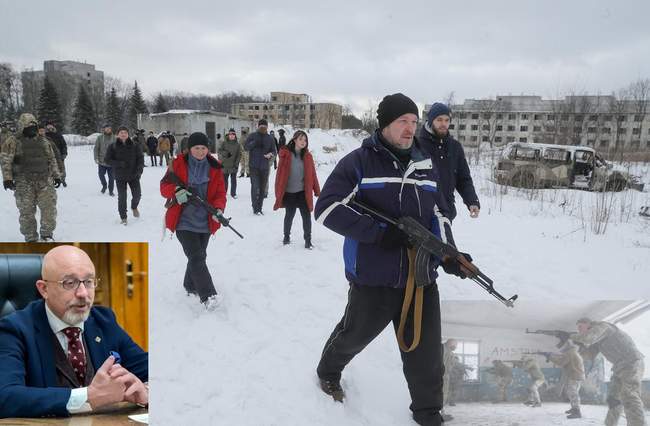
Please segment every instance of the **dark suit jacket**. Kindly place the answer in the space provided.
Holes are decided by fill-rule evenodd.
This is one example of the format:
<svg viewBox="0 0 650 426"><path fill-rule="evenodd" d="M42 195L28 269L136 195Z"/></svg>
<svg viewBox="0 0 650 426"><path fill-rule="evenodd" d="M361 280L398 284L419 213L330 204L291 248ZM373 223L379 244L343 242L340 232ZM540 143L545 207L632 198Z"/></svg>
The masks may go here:
<svg viewBox="0 0 650 426"><path fill-rule="evenodd" d="M58 386L52 330L47 319L44 301L40 300L31 303L23 309L0 319L0 417L24 417L69 416L66 406L72 389ZM109 351L116 351L122 356L121 364L144 382L148 380L148 355L126 333L117 323L113 312L108 308L96 306L92 308L89 318L84 324L84 339L88 354L94 368L98 369L109 356Z"/></svg>

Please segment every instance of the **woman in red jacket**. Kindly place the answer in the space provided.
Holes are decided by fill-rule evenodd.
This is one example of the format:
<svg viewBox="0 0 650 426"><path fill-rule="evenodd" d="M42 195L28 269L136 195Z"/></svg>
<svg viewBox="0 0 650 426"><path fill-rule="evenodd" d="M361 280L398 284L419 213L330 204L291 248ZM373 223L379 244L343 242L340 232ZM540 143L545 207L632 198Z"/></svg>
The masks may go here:
<svg viewBox="0 0 650 426"><path fill-rule="evenodd" d="M275 183L276 201L274 205L274 210L285 207L284 236L283 244L289 244L291 228L296 209L299 209L302 216L305 248L312 249L311 234L311 213L313 209L313 195L319 196L320 189L313 158L308 149L308 135L303 131L297 130L288 144L280 149L279 156L279 163Z"/></svg>
<svg viewBox="0 0 650 426"><path fill-rule="evenodd" d="M175 158L161 181L160 188L162 196L168 199L165 221L166 227L176 234L188 259L183 285L188 294L197 295L208 311L214 310L219 305L221 297L216 291L206 263L206 251L210 235L215 233L220 226L216 218L210 215L205 208L189 197L191 193L206 201L217 209L223 211L226 203L226 192L221 164L208 153L209 140L205 134L197 132L190 135L188 142L189 152ZM170 173L176 174L187 190L183 188L174 181Z"/></svg>

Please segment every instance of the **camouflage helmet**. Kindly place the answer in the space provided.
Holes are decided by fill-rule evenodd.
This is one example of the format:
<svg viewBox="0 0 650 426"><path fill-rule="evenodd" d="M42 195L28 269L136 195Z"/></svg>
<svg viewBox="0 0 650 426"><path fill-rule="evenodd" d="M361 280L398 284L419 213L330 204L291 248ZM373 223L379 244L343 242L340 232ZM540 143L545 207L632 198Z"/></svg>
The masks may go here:
<svg viewBox="0 0 650 426"><path fill-rule="evenodd" d="M38 126L38 122L33 114L29 113L22 113L19 118L17 124L17 133L22 133L23 129L27 127L30 127L30 125Z"/></svg>

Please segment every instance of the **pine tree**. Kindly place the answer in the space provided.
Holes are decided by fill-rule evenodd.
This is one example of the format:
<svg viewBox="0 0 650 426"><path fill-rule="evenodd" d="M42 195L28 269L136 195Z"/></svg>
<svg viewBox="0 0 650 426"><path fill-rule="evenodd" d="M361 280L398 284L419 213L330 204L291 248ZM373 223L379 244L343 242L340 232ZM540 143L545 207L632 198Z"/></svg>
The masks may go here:
<svg viewBox="0 0 650 426"><path fill-rule="evenodd" d="M42 122L53 122L59 131L63 131L64 124L61 113L61 106L56 89L47 76L44 79L44 84L40 94L38 110L38 119Z"/></svg>
<svg viewBox="0 0 650 426"><path fill-rule="evenodd" d="M111 88L110 92L106 98L106 119L104 124L109 124L112 128L113 132L117 132L118 127L122 125L122 119L124 111L121 106L121 103L117 95L115 88Z"/></svg>
<svg viewBox="0 0 650 426"><path fill-rule="evenodd" d="M161 113L169 111L166 101L164 97L160 92L159 94L155 100L154 109L154 113Z"/></svg>
<svg viewBox="0 0 650 426"><path fill-rule="evenodd" d="M148 109L146 105L136 81L134 86L133 93L129 99L128 111L127 116L128 125L130 129L134 130L138 128L137 123L137 113L148 113Z"/></svg>
<svg viewBox="0 0 650 426"><path fill-rule="evenodd" d="M72 119L72 127L75 132L82 135L88 135L94 133L96 130L96 118L93 106L87 91L82 82L79 86L78 94Z"/></svg>

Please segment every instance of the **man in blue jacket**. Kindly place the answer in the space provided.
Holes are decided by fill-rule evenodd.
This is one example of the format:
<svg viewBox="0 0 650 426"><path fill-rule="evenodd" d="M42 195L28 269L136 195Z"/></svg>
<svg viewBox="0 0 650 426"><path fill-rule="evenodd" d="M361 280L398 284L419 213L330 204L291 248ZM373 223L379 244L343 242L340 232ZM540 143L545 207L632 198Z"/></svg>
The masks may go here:
<svg viewBox="0 0 650 426"><path fill-rule="evenodd" d="M345 314L326 343L317 370L321 388L325 393L342 402L345 396L340 384L341 374L345 366L391 322L397 331L408 276L415 271L410 271L407 249L409 245L408 237L398 228L370 215L359 211L350 201L356 199L394 217L411 216L446 241L453 244L450 223L446 216L447 208L438 186L438 175L430 157L423 152L414 136L418 119L418 108L413 101L401 93L385 96L379 105L377 115L380 128L357 149L345 156L337 165L326 181L315 208L316 220L345 237L343 253L346 277L350 284ZM440 425L441 419L443 374L439 296L435 281L440 260L429 257L429 284L424 289L420 343L415 350L401 353L405 374L412 400L411 408L415 421L422 425ZM458 265L454 260L443 263L446 271L460 276ZM414 322L411 313L407 320L407 329L412 331Z"/></svg>
<svg viewBox="0 0 650 426"><path fill-rule="evenodd" d="M92 262L85 252L73 246L58 246L47 253L43 259L42 278L35 283L43 299L31 303L23 309L0 319L0 417L48 417L90 412L98 408L124 401L140 404L148 404L148 388L143 382L148 381L148 354L137 345L116 322L114 313L106 307L92 307L96 286L99 282ZM121 357L119 365L111 352L116 351Z"/></svg>
<svg viewBox="0 0 650 426"><path fill-rule="evenodd" d="M274 138L267 133L268 127L268 123L266 119L260 119L258 123L258 130L250 135L246 140L244 147L249 153L249 159L251 186L251 196L252 208L255 215L262 215L263 202L269 177L271 160L277 155Z"/></svg>
<svg viewBox="0 0 650 426"><path fill-rule="evenodd" d="M434 103L429 110L426 123L422 127L419 135L419 139L424 149L432 158L440 174L441 189L450 210L449 220L453 220L456 216L454 190L458 191L470 212L470 216L474 218L479 217L480 205L476 192L462 145L451 136L448 131L451 118L451 110L443 103Z"/></svg>

